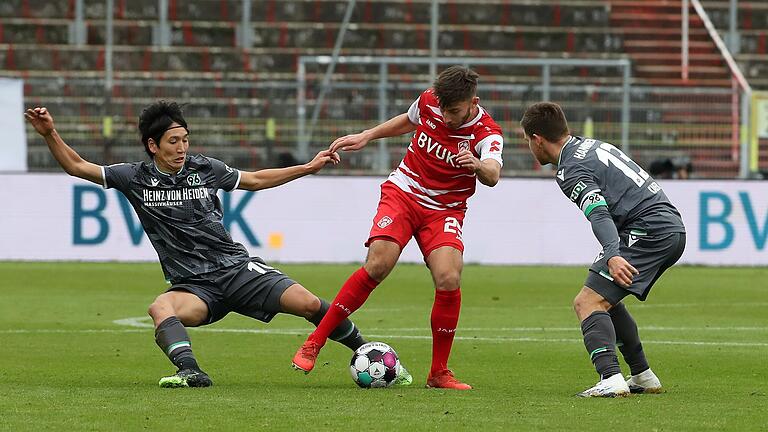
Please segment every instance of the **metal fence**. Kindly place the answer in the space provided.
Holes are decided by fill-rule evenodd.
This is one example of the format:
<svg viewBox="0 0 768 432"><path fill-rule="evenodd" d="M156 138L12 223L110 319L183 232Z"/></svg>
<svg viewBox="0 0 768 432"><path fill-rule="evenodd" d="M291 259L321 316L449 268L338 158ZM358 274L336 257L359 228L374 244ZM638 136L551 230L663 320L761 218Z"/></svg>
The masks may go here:
<svg viewBox="0 0 768 432"><path fill-rule="evenodd" d="M144 106L158 99L172 99L186 104L185 111L191 130L192 150L218 156L235 166L252 169L289 164L327 146L333 139L344 134L357 132L404 111L430 83L428 69L410 71L390 66L384 82L376 79L380 65L372 65L369 71L363 70L366 81L352 79L349 72L333 77L322 106L316 103L322 83L322 71L315 62L305 70L303 114L299 95L301 86L297 82L116 80L117 96L112 97L107 108L98 80L50 79L28 79L27 105L48 105L63 137L89 160L102 163L142 159L144 155L137 131L137 117ZM616 80L586 85L567 83L570 69L552 65L549 86L542 82L541 66L535 80L525 83L490 81L482 74L478 93L483 107L489 110L506 133L504 175L546 175L530 156L520 136L519 119L527 104L546 99L560 103L565 108L573 133L595 136L628 149L634 158L647 167L659 160L689 160L693 168L692 176L702 178L732 178L737 176L739 167L739 128L733 125L739 114L732 112L732 93L730 89L706 88L630 87L628 92L621 83L621 66L600 70L602 80L615 76ZM345 155L345 162L333 172L340 174L383 174L404 156L407 137L374 143L361 152ZM41 139L29 128L29 165L32 170L52 170L58 167ZM316 106L320 108L309 140L312 114ZM110 118L111 131L104 131L104 116ZM626 101L629 108L627 121L622 110Z"/></svg>
<svg viewBox="0 0 768 432"><path fill-rule="evenodd" d="M505 76L502 70L516 76L512 69L535 68L540 72L539 79L527 85L495 82L481 84L479 91L483 107L488 109L506 133L509 142L505 146L505 173L513 175L531 175L539 170L521 141L517 123L527 99L547 100L580 99L585 106L578 107L579 115L586 109L591 119L604 114L615 122L620 133L617 143L630 152L629 136L630 94L630 64L629 60L539 59L517 59L398 57L301 56L298 62L297 84L298 154L300 158L308 158L312 144L330 142L337 136L370 127L374 119L379 123L405 111L421 92L430 86L430 66L460 64L488 71L490 76ZM554 83L559 82L577 68L600 70L595 76L617 78L621 83L618 103L602 107L591 103L588 93L594 93L597 87L590 85L573 86L569 88L556 87ZM375 148L369 147L352 157L354 165L379 173L390 171L399 161L404 153L405 147L401 140L380 140ZM327 71L337 65L360 67L356 74L368 76L369 83L362 85L331 81L328 74L315 69L325 66ZM391 70L399 66L422 69L409 72L408 77L414 82L402 82L405 77ZM358 117L359 121L349 122L350 118ZM376 77L375 83L370 83L371 77ZM308 113L312 113L307 126ZM608 74L604 69L613 69Z"/></svg>

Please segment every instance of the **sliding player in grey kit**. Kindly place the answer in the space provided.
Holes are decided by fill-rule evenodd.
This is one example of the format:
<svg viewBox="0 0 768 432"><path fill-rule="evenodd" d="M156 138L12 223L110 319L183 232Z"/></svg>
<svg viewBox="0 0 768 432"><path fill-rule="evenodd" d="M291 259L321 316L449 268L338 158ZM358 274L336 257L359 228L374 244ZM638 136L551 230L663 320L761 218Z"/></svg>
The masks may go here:
<svg viewBox="0 0 768 432"><path fill-rule="evenodd" d="M141 139L150 161L100 166L82 159L56 132L51 114L43 107L28 109L24 116L45 139L52 154L67 173L122 192L131 204L158 255L165 277L173 285L149 306L149 314L154 322L156 343L178 369L177 373L159 380L160 387L206 387L212 385L211 378L198 367L185 327L206 325L218 321L231 311L266 322L281 312L303 317L317 326L330 305L258 257L250 257L244 246L233 241L222 222L223 210L216 191L241 189L253 191L274 187L318 171L326 164L338 162L338 155L327 150L321 151L308 163L291 167L248 172L231 168L219 160L200 155L190 156L187 124L178 104L160 101L145 107L139 119ZM333 338L353 350L366 342L354 324L347 320L335 328ZM410 384L410 376L406 371L400 377L399 384Z"/></svg>
<svg viewBox="0 0 768 432"><path fill-rule="evenodd" d="M583 288L574 300L574 308L580 321L586 348L601 379L596 385L577 395L584 397L611 397L627 395L631 392L661 393L661 383L648 365L635 322L621 301L630 293L643 302L658 278L681 257L685 246L685 229L679 213L656 182L633 161L613 145L593 139L570 135L565 115L558 104L544 102L535 104L527 109L521 121L525 137L533 154L540 164L557 164L556 180L564 194L582 210L603 249L591 267ZM622 376L615 350L617 344L632 374L626 381Z"/></svg>

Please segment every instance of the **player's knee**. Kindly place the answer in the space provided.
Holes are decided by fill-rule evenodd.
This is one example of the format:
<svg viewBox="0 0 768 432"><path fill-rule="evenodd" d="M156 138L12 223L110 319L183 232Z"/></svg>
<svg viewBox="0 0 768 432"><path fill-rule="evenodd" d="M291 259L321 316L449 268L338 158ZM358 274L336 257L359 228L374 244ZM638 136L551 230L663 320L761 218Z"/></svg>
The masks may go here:
<svg viewBox="0 0 768 432"><path fill-rule="evenodd" d="M610 306L609 304L601 299L586 294L582 291L573 299L573 308L578 317L585 318L597 311L607 311Z"/></svg>
<svg viewBox="0 0 768 432"><path fill-rule="evenodd" d="M576 295L572 302L573 304L573 308L576 314L580 316L584 312L587 307L587 303L586 300L583 295L580 294Z"/></svg>
<svg viewBox="0 0 768 432"><path fill-rule="evenodd" d="M299 285L295 285L285 291L280 300L282 311L308 319L315 315L320 310L321 304L319 298Z"/></svg>
<svg viewBox="0 0 768 432"><path fill-rule="evenodd" d="M173 310L172 306L161 294L152 302L148 308L148 313L151 317L156 318L162 315L166 315Z"/></svg>
<svg viewBox="0 0 768 432"><path fill-rule="evenodd" d="M309 293L304 303L304 308L302 315L303 317L309 319L319 312L321 306L321 302L319 298L313 294Z"/></svg>
<svg viewBox="0 0 768 432"><path fill-rule="evenodd" d="M459 271L454 270L448 270L435 275L434 274L435 284L435 288L438 290L450 291L458 289L460 286L460 280L461 276Z"/></svg>
<svg viewBox="0 0 768 432"><path fill-rule="evenodd" d="M379 282L385 279L391 271L394 265L382 259L370 259L365 262L364 268L371 278Z"/></svg>

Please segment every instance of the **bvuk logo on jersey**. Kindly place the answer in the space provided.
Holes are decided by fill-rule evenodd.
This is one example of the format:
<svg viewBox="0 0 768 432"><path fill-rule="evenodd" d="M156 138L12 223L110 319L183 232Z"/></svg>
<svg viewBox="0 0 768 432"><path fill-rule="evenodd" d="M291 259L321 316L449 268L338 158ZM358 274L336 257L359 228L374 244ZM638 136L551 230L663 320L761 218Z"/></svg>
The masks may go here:
<svg viewBox="0 0 768 432"><path fill-rule="evenodd" d="M186 177L186 179L187 183L191 186L197 186L201 184L201 180L198 174L199 173L193 173Z"/></svg>
<svg viewBox="0 0 768 432"><path fill-rule="evenodd" d="M469 151L469 145L470 147L469 140L465 140L458 143L458 148L459 152L464 151Z"/></svg>

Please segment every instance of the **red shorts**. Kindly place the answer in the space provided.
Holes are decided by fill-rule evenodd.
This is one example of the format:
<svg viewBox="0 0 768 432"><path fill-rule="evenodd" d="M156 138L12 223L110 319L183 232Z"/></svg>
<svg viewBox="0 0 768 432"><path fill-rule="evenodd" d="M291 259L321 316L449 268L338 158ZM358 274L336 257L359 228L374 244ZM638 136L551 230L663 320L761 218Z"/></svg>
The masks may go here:
<svg viewBox="0 0 768 432"><path fill-rule="evenodd" d="M450 246L463 253L464 247L462 236L462 228L465 210L434 210L421 206L395 185L389 182L384 182L381 187L381 197L368 240L365 244L366 248L374 240L378 238L388 239L395 242L403 249L414 236L425 260L433 250L443 246Z"/></svg>

